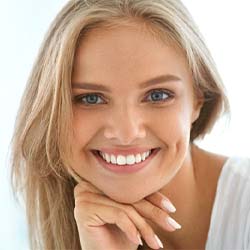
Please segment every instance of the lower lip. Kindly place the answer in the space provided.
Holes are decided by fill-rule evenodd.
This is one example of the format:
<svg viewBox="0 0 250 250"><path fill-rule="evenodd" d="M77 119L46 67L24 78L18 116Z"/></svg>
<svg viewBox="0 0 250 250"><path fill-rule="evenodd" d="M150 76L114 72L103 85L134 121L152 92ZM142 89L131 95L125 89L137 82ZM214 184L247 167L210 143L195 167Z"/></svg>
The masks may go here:
<svg viewBox="0 0 250 250"><path fill-rule="evenodd" d="M93 152L93 153L95 157L102 166L106 169L115 173L125 173L123 174L130 173L134 173L142 169L147 166L150 162L156 155L160 150L160 148L156 148L158 149L154 149L150 156L143 161L139 163L136 163L132 165L115 165L107 162L96 152L98 151Z"/></svg>

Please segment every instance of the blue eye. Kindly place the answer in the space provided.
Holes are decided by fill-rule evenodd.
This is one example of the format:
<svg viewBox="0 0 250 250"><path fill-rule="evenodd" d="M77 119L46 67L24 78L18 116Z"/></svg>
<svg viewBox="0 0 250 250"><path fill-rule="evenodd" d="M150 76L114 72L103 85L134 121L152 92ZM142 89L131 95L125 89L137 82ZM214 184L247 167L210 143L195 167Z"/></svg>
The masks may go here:
<svg viewBox="0 0 250 250"><path fill-rule="evenodd" d="M161 90L154 90L149 94L150 100L148 101L157 102L162 102L167 101L167 100L172 98L173 96L173 94L168 91L164 90L165 91Z"/></svg>
<svg viewBox="0 0 250 250"><path fill-rule="evenodd" d="M90 94L86 94L77 96L74 97L74 102L86 106L93 106L106 103L104 100L104 99L101 94L97 93L88 93ZM156 103L160 103L165 102L173 98L174 96L175 95L171 92L167 90L163 89L164 90L158 89L149 92L149 95L147 95L146 101L152 102L153 104Z"/></svg>
<svg viewBox="0 0 250 250"><path fill-rule="evenodd" d="M97 101L101 99L101 96L97 94L91 93L92 94L87 94L79 96L78 95L75 99L77 103L80 103L86 105L91 105L102 104L102 102Z"/></svg>

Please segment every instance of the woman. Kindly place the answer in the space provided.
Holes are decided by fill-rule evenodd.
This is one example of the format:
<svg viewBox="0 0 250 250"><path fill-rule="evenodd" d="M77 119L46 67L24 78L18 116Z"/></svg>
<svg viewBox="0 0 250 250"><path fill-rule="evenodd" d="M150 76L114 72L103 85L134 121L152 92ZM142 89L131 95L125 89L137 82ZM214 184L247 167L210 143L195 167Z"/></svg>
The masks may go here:
<svg viewBox="0 0 250 250"><path fill-rule="evenodd" d="M68 2L55 19L48 32L33 68L20 106L13 138L12 169L13 185L16 191L22 188L26 204L31 249L83 249L87 250L106 249L114 250L123 249L249 249L250 206L248 197L250 186L248 177L250 162L246 159L237 159L211 153L201 149L194 144L194 140L205 137L221 114L229 112L228 101L220 78L210 54L204 43L198 30L188 12L179 0L130 0L90 1L76 0Z"/></svg>

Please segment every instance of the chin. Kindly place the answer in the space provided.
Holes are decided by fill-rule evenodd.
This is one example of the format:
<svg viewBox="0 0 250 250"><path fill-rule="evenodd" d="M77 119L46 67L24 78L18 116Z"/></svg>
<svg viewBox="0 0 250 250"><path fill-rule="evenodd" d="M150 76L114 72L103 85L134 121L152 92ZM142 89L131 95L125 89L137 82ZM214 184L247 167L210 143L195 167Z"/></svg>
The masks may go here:
<svg viewBox="0 0 250 250"><path fill-rule="evenodd" d="M121 193L115 194L111 193L113 194L106 194L108 197L115 201L119 203L130 204L136 203L137 202L143 199L144 197L142 193L138 195L134 194L133 195L125 194L123 196L122 191Z"/></svg>
<svg viewBox="0 0 250 250"><path fill-rule="evenodd" d="M127 204L132 204L142 199L143 198L135 198L134 196L130 197L124 196L123 197L119 196L112 197L110 196L111 199L117 202Z"/></svg>

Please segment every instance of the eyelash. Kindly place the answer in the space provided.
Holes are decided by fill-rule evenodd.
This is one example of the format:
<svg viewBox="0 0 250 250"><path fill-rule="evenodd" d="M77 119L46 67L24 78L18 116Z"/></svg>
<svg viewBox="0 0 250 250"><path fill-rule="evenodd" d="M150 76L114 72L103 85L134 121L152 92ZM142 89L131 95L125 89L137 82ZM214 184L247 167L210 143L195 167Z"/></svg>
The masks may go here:
<svg viewBox="0 0 250 250"><path fill-rule="evenodd" d="M153 105L154 104L164 103L170 100L174 97L174 93L168 90L162 89L154 89L156 90L152 90L146 95L150 95L149 96L153 93L162 93L168 96L167 98L159 101L152 101ZM81 104L85 106L94 106L99 104L101 103L88 104L90 103L84 103L82 102L83 98L87 98L89 96L97 96L103 98L103 95L98 93L87 93L89 94L79 95L74 97L74 102L77 103ZM102 103L100 104L104 104L106 103Z"/></svg>

